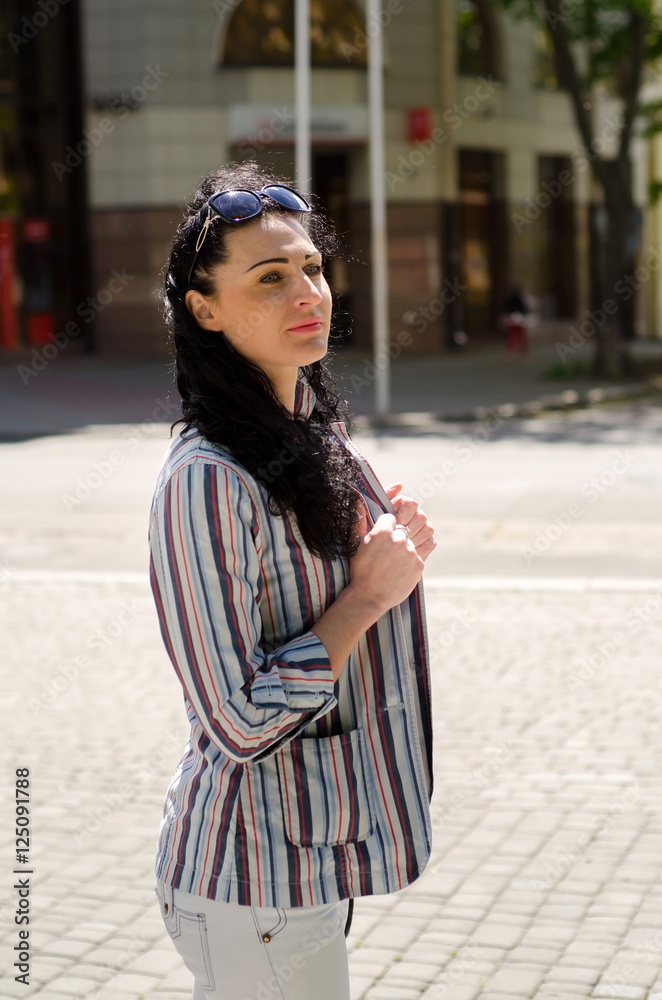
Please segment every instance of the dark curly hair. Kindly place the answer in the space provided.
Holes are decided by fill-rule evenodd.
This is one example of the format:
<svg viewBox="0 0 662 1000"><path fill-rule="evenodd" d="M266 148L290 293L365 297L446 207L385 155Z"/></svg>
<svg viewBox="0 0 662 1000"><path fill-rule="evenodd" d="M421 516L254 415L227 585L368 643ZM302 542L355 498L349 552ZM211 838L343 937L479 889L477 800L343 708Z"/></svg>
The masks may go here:
<svg viewBox="0 0 662 1000"><path fill-rule="evenodd" d="M360 468L351 454L326 428L331 421L344 420L350 426L346 403L339 395L327 366L320 360L299 369L316 395L315 407L308 418L291 414L279 399L268 375L234 348L223 332L209 331L199 326L185 302L185 292L192 287L209 297L215 293L212 270L228 258L227 233L232 227L250 224L250 220L229 225L216 217L201 247L189 285L186 280L194 258L196 242L206 214L200 211L214 192L239 188L259 190L268 183L290 183L250 162L227 164L206 176L187 205L184 216L173 237L164 283L164 318L174 356L176 380L183 403L183 416L171 426L183 422L182 434L193 426L210 442L226 447L248 472L266 488L272 514L294 513L306 546L319 556L352 555L359 544L354 531L358 515L356 504ZM336 233L327 217L316 208L306 219L306 228L323 256L337 251ZM265 198L262 212L285 212L277 204Z"/></svg>

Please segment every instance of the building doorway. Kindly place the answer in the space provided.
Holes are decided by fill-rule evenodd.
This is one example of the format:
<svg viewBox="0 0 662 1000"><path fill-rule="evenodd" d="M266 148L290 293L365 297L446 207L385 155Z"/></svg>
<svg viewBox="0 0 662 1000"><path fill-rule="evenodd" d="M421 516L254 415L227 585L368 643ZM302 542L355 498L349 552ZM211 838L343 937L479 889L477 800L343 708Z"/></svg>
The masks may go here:
<svg viewBox="0 0 662 1000"><path fill-rule="evenodd" d="M327 212L340 238L341 246L339 254L328 261L324 274L332 290L333 300L333 316L332 335L337 346L346 347L351 346L353 331L352 295L346 253L349 249L350 233L350 216L348 199L350 170L350 154L346 151L330 150L313 150L312 164L313 174L312 189Z"/></svg>
<svg viewBox="0 0 662 1000"><path fill-rule="evenodd" d="M461 257L461 281L464 286L463 296L465 332L472 338L491 338L498 333L498 319L506 293L508 255L505 199L504 194L504 155L498 152L477 150L459 150L459 230Z"/></svg>
<svg viewBox="0 0 662 1000"><path fill-rule="evenodd" d="M80 323L75 309L90 291L88 211L85 155L80 152L84 123L82 90L79 0L72 0L33 35L26 33L32 22L26 15L31 7L20 0L7 0L3 7L5 35L0 62L0 328L0 347L12 350L51 344L55 335L69 327L67 334L90 346L92 328ZM15 300L12 287L19 289Z"/></svg>
<svg viewBox="0 0 662 1000"><path fill-rule="evenodd" d="M564 172L573 173L570 157L554 156L539 156L538 161L538 190L546 193L550 201L541 214L538 254L538 285L541 302L541 316L546 319L563 319L575 317L577 310L577 273L576 240L572 185L562 184L559 178Z"/></svg>

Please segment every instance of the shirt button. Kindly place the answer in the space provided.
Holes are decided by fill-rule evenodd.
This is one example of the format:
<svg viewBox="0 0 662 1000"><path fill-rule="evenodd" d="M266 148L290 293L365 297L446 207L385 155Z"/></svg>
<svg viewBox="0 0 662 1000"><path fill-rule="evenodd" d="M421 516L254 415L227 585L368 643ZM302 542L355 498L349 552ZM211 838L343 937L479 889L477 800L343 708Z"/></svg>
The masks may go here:
<svg viewBox="0 0 662 1000"><path fill-rule="evenodd" d="M164 913L166 915L168 914L169 910L169 906L167 902L166 901L163 905Z"/></svg>
<svg viewBox="0 0 662 1000"><path fill-rule="evenodd" d="M271 936L269 933L265 933L262 937L263 942L268 943L271 941Z"/></svg>

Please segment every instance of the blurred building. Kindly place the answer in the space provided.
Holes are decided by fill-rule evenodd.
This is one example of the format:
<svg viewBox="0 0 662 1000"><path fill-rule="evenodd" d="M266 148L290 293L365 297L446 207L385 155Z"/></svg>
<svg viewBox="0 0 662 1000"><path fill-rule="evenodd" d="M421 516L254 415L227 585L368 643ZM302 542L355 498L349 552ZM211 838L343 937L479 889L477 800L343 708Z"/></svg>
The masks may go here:
<svg viewBox="0 0 662 1000"><path fill-rule="evenodd" d="M502 337L497 322L504 298L514 283L537 300L543 321L580 318L592 303L591 261L600 238L599 200L566 95L557 89L545 31L495 14L485 0L385 0L381 8L385 37L385 94L391 339L406 329L406 351L440 351L462 330L474 340ZM63 218L65 190L69 191L70 221L61 223L60 266L72 275L71 247L82 276L90 263L89 289L69 295L69 318L75 320L85 300L98 351L110 356L151 357L165 351L159 308L160 275L183 204L204 174L228 159L253 158L292 177L294 125L293 0L81 0L84 121L71 110L39 152L39 187L50 194L38 205L21 198L3 212ZM313 190L321 197L345 237L348 259L332 263L330 278L336 292L339 329L351 330L345 341L358 349L370 350L370 278L366 83L367 27L362 0L312 0ZM77 0L41 0L31 4L15 1L10 20L29 8L31 18L46 4L61 6L17 60L51 58L55 51L76 79ZM593 106L601 153L614 147L618 131L614 104L605 96ZM73 108L81 94L62 72L53 86L43 83L58 105ZM82 238L85 214L76 198L88 197L90 256ZM647 153L644 149L637 196L645 203Z"/></svg>
<svg viewBox="0 0 662 1000"><path fill-rule="evenodd" d="M53 351L52 338L69 324L70 338L89 342L92 325L76 315L75 306L84 300L91 285L88 200L86 171L67 168L58 173L52 169L52 162L66 158L70 148L81 140L85 125L81 62L80 10L78 0L41 0L37 3L24 0L2 0L0 14L0 357L10 356L23 346Z"/></svg>

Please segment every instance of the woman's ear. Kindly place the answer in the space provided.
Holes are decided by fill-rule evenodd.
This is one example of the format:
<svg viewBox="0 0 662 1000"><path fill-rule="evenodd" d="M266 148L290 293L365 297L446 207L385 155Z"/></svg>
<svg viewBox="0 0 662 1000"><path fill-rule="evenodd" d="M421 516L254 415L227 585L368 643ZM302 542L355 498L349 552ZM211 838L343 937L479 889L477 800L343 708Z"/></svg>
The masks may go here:
<svg viewBox="0 0 662 1000"><path fill-rule="evenodd" d="M221 327L220 321L215 312L213 306L206 297L196 290L189 290L185 296L185 304L195 319L199 326L205 329L215 331L220 331Z"/></svg>

